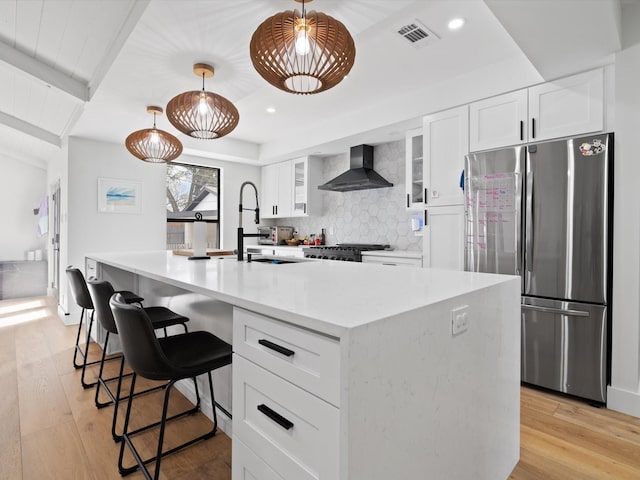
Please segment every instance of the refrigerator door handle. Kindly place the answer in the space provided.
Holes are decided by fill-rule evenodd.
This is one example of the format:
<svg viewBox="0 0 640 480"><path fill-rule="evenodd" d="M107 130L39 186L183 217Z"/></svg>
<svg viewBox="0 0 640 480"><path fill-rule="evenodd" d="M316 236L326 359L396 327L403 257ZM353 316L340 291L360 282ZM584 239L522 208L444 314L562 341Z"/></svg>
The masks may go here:
<svg viewBox="0 0 640 480"><path fill-rule="evenodd" d="M563 315L581 317L588 317L590 312L586 311L572 310L541 306L533 305L522 304L521 307L525 309L533 310L538 311L549 313L557 313Z"/></svg>
<svg viewBox="0 0 640 480"><path fill-rule="evenodd" d="M526 229L525 233L526 243L525 247L526 253L526 266L527 271L531 271L533 259L533 241L534 231L533 208L533 172L527 172L526 199L526 210L525 214L526 218Z"/></svg>

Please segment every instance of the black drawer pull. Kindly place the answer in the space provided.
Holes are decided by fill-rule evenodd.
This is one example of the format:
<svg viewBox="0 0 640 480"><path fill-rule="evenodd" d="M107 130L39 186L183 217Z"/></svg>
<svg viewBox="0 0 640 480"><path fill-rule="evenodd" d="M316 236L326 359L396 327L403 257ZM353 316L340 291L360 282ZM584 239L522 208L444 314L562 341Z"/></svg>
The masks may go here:
<svg viewBox="0 0 640 480"><path fill-rule="evenodd" d="M536 129L535 131L536 124L535 126L536 122L535 118L532 118L532 123L531 121L532 127L532 138L535 139L536 135Z"/></svg>
<svg viewBox="0 0 640 480"><path fill-rule="evenodd" d="M260 344L281 354L289 357L294 355L295 351L286 348L265 339L261 339L257 342Z"/></svg>
<svg viewBox="0 0 640 480"><path fill-rule="evenodd" d="M258 410L265 415L285 429L289 430L294 427L294 423L290 421L273 410L265 405L266 404L262 404L257 406Z"/></svg>
<svg viewBox="0 0 640 480"><path fill-rule="evenodd" d="M523 141L524 139L524 122L522 121L520 121L520 140Z"/></svg>

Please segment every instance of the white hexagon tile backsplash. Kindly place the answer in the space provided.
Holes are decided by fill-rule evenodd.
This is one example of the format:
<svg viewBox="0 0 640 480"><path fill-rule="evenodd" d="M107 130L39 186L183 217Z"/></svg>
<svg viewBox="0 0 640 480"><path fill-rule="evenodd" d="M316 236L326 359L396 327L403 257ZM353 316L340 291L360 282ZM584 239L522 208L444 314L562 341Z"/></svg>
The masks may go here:
<svg viewBox="0 0 640 480"><path fill-rule="evenodd" d="M410 228L410 220L414 214L405 209L405 142L401 140L380 145L374 147L374 169L395 186L388 188L375 189L347 192L336 192L324 191L320 192L322 200L322 214L310 217L279 219L272 223L279 225L293 226L301 237L305 235L318 234L325 228L327 244L346 243L365 243L388 244L399 250L422 251L422 238L414 235ZM348 169L349 161L347 153L324 158L322 179L318 184L325 183Z"/></svg>

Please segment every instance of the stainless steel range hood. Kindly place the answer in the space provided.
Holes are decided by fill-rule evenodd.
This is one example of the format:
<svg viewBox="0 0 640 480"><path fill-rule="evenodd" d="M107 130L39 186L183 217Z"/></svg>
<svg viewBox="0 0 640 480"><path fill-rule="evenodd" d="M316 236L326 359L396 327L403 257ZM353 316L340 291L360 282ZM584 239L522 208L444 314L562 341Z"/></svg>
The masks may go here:
<svg viewBox="0 0 640 480"><path fill-rule="evenodd" d="M323 185L318 186L318 189L323 190L344 192L358 190L392 187L393 185L373 170L373 147L369 145L359 145L350 148L350 169L338 176Z"/></svg>

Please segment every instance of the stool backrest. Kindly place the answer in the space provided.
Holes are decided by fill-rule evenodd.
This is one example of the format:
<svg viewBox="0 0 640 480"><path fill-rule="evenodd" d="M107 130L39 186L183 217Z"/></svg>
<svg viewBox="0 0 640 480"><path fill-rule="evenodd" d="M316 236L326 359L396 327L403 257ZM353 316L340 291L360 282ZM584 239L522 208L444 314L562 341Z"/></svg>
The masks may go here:
<svg viewBox="0 0 640 480"><path fill-rule="evenodd" d="M117 328L124 355L128 363L135 373L147 378L155 380L164 380L171 379L174 375L175 371L162 350L156 336L149 316L141 307L127 304L121 294L117 293L111 297L110 304Z"/></svg>
<svg viewBox="0 0 640 480"><path fill-rule="evenodd" d="M76 304L82 308L87 309L93 309L94 307L86 283L84 276L80 270L69 266L66 271L73 298Z"/></svg>
<svg viewBox="0 0 640 480"><path fill-rule="evenodd" d="M109 302L115 292L113 287L108 281L96 280L90 280L86 282L95 310L98 320L104 329L113 334L118 334L118 332L111 308Z"/></svg>

